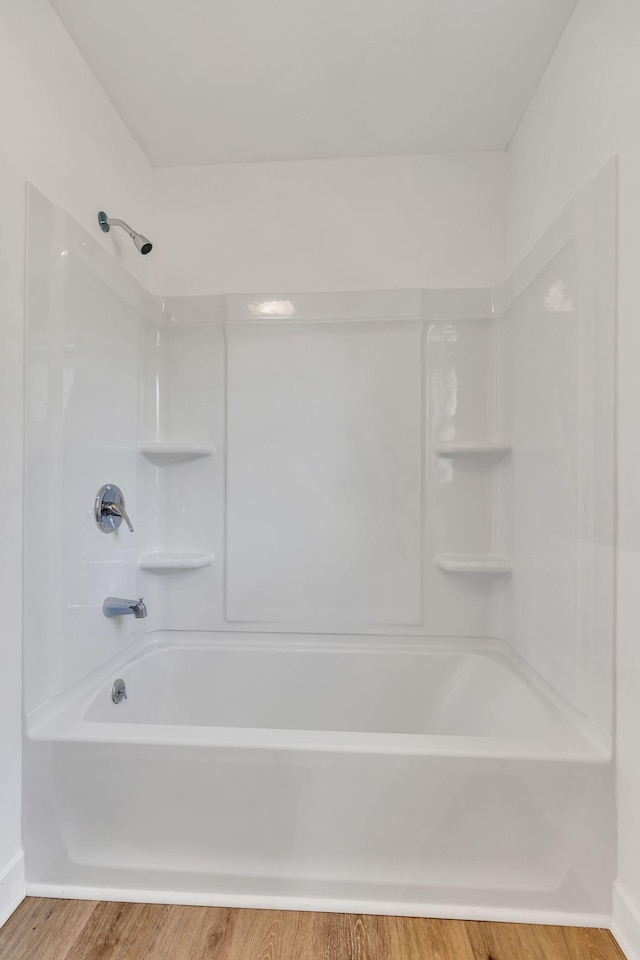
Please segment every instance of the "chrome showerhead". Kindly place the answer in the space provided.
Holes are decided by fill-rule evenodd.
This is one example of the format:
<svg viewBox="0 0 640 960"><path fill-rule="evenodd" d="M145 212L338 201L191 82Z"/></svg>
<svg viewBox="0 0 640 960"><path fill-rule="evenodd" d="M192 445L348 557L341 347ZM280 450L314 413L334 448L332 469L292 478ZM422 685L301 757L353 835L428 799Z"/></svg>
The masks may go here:
<svg viewBox="0 0 640 960"><path fill-rule="evenodd" d="M132 237L135 245L141 254L145 255L152 251L152 244L147 238L140 234L135 233Z"/></svg>
<svg viewBox="0 0 640 960"><path fill-rule="evenodd" d="M146 237L136 232L123 220L114 218L109 218L104 211L100 211L98 215L98 222L103 232L109 232L111 226L117 226L122 228L133 240L136 247L141 254L145 255L151 252L153 245Z"/></svg>

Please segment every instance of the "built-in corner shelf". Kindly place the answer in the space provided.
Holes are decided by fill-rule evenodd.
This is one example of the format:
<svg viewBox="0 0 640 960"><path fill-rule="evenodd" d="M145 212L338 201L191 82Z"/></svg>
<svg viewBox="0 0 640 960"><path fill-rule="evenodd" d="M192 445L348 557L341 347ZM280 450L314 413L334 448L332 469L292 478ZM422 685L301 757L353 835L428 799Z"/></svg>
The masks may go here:
<svg viewBox="0 0 640 960"><path fill-rule="evenodd" d="M508 558L500 555L486 554L440 554L435 557L434 562L436 567L449 573L474 574L497 576L511 575L512 563Z"/></svg>
<svg viewBox="0 0 640 960"><path fill-rule="evenodd" d="M180 441L144 441L139 444L139 451L149 459L159 463L169 463L210 456L214 453L214 445L205 443Z"/></svg>
<svg viewBox="0 0 640 960"><path fill-rule="evenodd" d="M140 569L151 571L168 571L191 570L209 566L214 562L214 555L210 553L200 553L196 552L184 553L155 552L140 556L138 561Z"/></svg>
<svg viewBox="0 0 640 960"><path fill-rule="evenodd" d="M434 452L436 456L447 459L466 458L477 458L500 459L506 456L511 452L512 446L510 441L441 441L434 444Z"/></svg>

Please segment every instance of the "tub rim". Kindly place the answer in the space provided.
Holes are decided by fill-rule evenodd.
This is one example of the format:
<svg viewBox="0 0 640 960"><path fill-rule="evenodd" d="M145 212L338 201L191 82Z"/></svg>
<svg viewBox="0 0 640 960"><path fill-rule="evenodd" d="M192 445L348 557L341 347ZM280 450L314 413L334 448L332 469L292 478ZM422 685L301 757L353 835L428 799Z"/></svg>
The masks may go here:
<svg viewBox="0 0 640 960"><path fill-rule="evenodd" d="M300 751L342 754L394 754L411 756L468 757L557 761L606 762L612 759L612 739L596 722L570 705L549 683L537 674L505 641L489 638L444 638L377 635L267 634L207 631L153 630L136 639L131 645L63 693L38 706L25 717L25 734L30 740L123 745ZM211 650L361 652L385 654L416 654L428 656L454 654L482 656L500 664L533 688L557 720L557 731L550 735L535 737L484 736L284 729L280 728L235 727L87 720L86 711L115 674L164 651Z"/></svg>

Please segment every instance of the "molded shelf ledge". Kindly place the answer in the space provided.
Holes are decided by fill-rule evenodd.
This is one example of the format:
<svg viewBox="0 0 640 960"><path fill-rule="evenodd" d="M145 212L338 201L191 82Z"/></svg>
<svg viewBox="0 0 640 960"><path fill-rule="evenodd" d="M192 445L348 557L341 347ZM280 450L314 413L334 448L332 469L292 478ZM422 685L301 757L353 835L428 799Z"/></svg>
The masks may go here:
<svg viewBox="0 0 640 960"><path fill-rule="evenodd" d="M214 451L213 444L192 442L170 441L145 441L139 444L139 449L141 453L150 459L165 462L185 460L203 457L211 456Z"/></svg>
<svg viewBox="0 0 640 960"><path fill-rule="evenodd" d="M172 553L156 552L143 555L139 557L139 567L144 570L157 571L172 571L197 569L211 565L214 560L214 555L210 553Z"/></svg>
<svg viewBox="0 0 640 960"><path fill-rule="evenodd" d="M479 574L499 576L512 574L512 563L507 557L489 554L440 554L435 557L434 564L440 569L450 573Z"/></svg>
<svg viewBox="0 0 640 960"><path fill-rule="evenodd" d="M438 457L450 459L459 458L488 457L502 458L511 452L512 446L509 441L499 441L442 441L434 444L434 452Z"/></svg>

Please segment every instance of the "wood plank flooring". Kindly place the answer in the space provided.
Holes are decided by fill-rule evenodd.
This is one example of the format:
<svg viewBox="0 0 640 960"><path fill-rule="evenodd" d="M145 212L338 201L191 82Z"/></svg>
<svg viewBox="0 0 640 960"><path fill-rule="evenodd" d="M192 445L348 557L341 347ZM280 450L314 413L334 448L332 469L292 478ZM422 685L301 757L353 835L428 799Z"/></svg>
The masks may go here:
<svg viewBox="0 0 640 960"><path fill-rule="evenodd" d="M5 960L625 960L609 931L547 926L452 921L354 915L173 906L27 898L0 931L0 959Z"/></svg>

